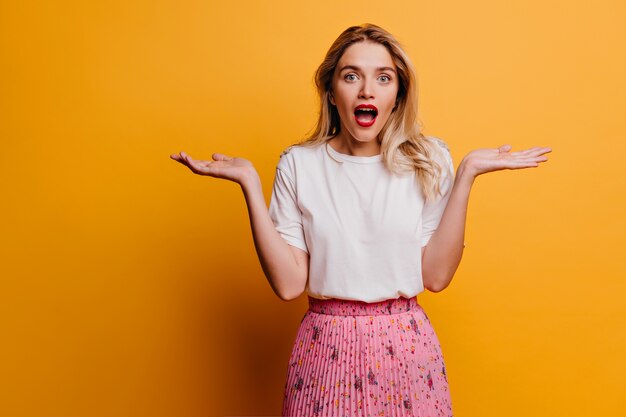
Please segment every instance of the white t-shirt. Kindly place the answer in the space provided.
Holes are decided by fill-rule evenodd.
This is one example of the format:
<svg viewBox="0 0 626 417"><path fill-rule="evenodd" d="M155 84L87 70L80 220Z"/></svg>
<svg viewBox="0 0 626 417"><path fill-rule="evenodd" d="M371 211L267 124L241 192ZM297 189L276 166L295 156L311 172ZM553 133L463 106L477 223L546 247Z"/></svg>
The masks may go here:
<svg viewBox="0 0 626 417"><path fill-rule="evenodd" d="M339 153L327 143L314 147L294 146L281 156L277 166L269 210L269 214L277 230L287 243L309 253L309 274L306 291L311 297L323 299L332 298L373 302L402 297L413 297L424 291L421 269L421 247L425 246L438 226L452 189L454 168L452 158L446 144L438 139L442 151L444 172L440 184L443 195L426 204L415 173L395 175L385 168L381 154L374 156L355 156Z"/></svg>

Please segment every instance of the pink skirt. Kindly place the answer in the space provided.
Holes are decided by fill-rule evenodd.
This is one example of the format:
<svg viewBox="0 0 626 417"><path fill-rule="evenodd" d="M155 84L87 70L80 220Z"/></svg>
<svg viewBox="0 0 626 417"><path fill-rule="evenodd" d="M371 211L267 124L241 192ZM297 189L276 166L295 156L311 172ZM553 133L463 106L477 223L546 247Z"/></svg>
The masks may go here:
<svg viewBox="0 0 626 417"><path fill-rule="evenodd" d="M415 298L401 298L372 303L336 299L322 300L309 297L309 308L304 315L295 340L287 370L282 415L286 417L359 416L452 416L450 393L440 344L426 314Z"/></svg>

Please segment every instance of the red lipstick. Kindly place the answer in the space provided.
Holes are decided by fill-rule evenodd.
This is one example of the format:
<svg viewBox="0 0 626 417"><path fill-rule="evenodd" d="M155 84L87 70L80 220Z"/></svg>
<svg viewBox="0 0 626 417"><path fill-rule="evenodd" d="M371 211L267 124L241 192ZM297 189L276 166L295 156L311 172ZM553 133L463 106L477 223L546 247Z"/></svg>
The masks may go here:
<svg viewBox="0 0 626 417"><path fill-rule="evenodd" d="M355 108L354 113L356 122L362 127L370 127L375 123L378 112L378 110L375 105L369 104L361 104Z"/></svg>

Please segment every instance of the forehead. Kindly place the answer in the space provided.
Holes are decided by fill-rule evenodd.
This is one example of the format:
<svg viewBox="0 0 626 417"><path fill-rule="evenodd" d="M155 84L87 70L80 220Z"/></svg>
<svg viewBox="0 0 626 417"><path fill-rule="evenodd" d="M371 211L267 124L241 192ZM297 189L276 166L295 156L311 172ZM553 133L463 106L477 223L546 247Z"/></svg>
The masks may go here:
<svg viewBox="0 0 626 417"><path fill-rule="evenodd" d="M362 41L351 45L345 50L338 63L337 67L341 68L346 65L352 65L360 68L367 69L386 67L396 68L395 64L391 56L386 47L378 43L367 41Z"/></svg>

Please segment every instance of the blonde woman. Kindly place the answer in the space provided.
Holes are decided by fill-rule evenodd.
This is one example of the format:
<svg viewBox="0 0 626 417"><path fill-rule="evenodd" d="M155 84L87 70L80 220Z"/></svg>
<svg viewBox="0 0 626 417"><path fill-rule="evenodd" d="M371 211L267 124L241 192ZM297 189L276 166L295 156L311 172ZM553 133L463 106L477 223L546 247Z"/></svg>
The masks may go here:
<svg viewBox="0 0 626 417"><path fill-rule="evenodd" d="M316 129L309 138L284 150L278 162L270 204L267 208L257 172L248 160L216 153L211 161L195 160L183 152L170 156L196 173L234 181L241 185L247 204L256 250L266 277L277 296L288 302L306 293L310 304L301 322L287 368L283 408L284 416L452 416L450 393L442 351L436 333L415 296L427 289L436 293L448 287L462 257L467 206L473 181L478 175L499 170L537 167L551 150L541 146L511 153L511 145L474 150L465 156L455 172L449 149L441 139L421 134L418 118L415 69L394 36L376 25L366 24L347 28L332 45L315 76L321 107Z"/></svg>

